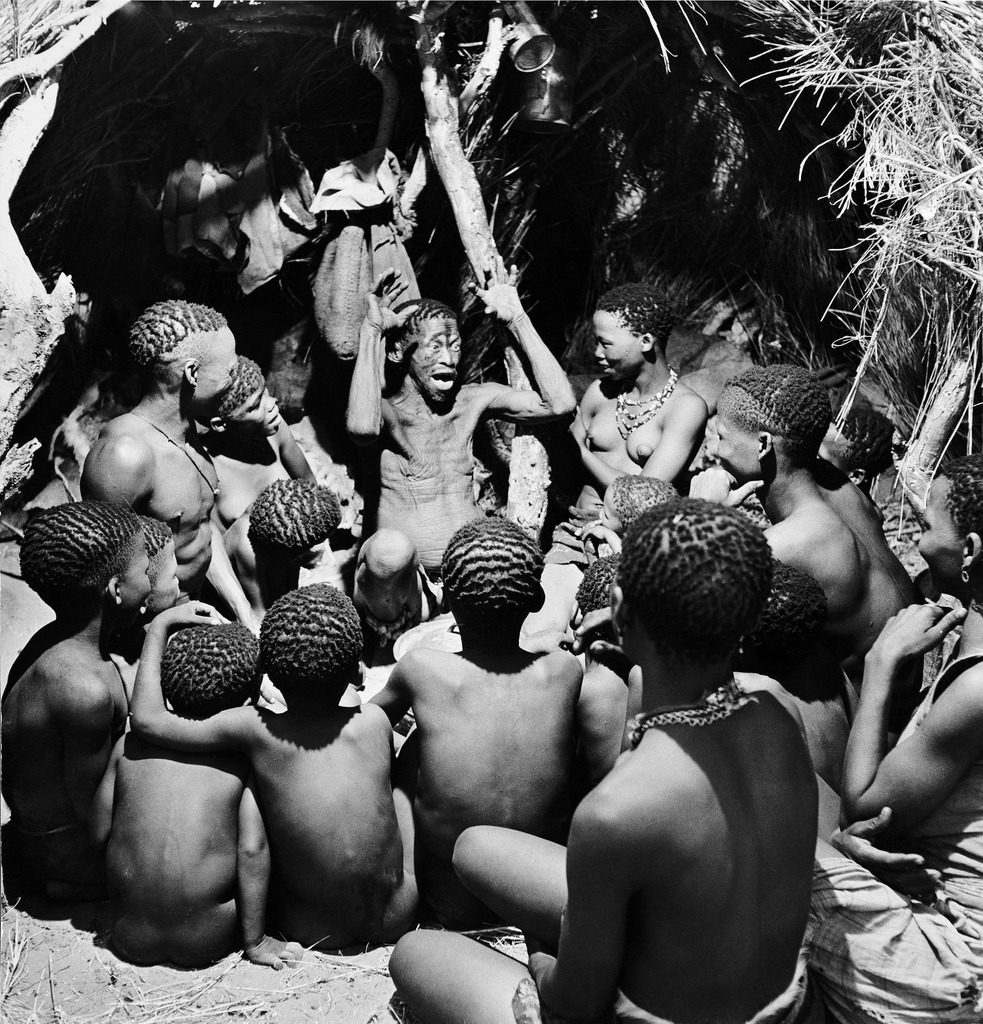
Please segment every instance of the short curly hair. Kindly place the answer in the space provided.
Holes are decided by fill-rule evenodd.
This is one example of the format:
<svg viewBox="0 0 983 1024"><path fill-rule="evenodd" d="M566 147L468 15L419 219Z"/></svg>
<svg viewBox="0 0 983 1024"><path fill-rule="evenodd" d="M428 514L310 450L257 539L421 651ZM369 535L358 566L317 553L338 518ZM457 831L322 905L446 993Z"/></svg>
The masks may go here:
<svg viewBox="0 0 983 1024"><path fill-rule="evenodd" d="M148 575L152 585L156 584L157 575L159 571L167 548L167 544L173 540L172 530L162 521L149 516L139 515L139 519L144 533L149 564Z"/></svg>
<svg viewBox="0 0 983 1024"><path fill-rule="evenodd" d="M828 616L828 606L825 593L819 583L810 575L773 558L770 590L756 627L744 640L744 650L750 656L761 656L782 661L802 651L804 645L817 637Z"/></svg>
<svg viewBox="0 0 983 1024"><path fill-rule="evenodd" d="M577 607L584 616L590 612L609 607L611 586L616 582L620 555L614 554L597 559L587 567L576 592ZM591 632L591 638L603 640L614 643L616 639L613 627L609 622Z"/></svg>
<svg viewBox="0 0 983 1024"><path fill-rule="evenodd" d="M261 665L273 683L282 690L289 703L291 693L322 689L328 699L337 700L357 668L363 647L363 634L358 614L352 600L328 584L312 584L287 593L272 604L263 619L260 631Z"/></svg>
<svg viewBox="0 0 983 1024"><path fill-rule="evenodd" d="M334 491L311 480L291 480L276 480L264 489L250 506L249 515L248 538L252 544L272 546L294 553L303 552L328 538L337 528L341 520L340 503Z"/></svg>
<svg viewBox="0 0 983 1024"><path fill-rule="evenodd" d="M950 482L946 500L946 507L960 535L964 537L972 533L983 535L983 454L972 454L952 459L944 463L938 474L938 478L944 478Z"/></svg>
<svg viewBox="0 0 983 1024"><path fill-rule="evenodd" d="M631 614L663 651L684 662L699 664L725 658L756 624L769 589L772 558L764 534L737 512L699 499L682 498L643 513L626 534L618 570L618 580Z"/></svg>
<svg viewBox="0 0 983 1024"><path fill-rule="evenodd" d="M448 319L458 323L457 313L449 306L437 300L424 298L410 300L394 307L393 313L408 311L408 315L402 326L393 332L393 341L404 346L407 350L418 341L421 328L426 321Z"/></svg>
<svg viewBox="0 0 983 1024"><path fill-rule="evenodd" d="M135 363L145 369L165 360L197 335L214 332L228 327L225 317L210 307L181 300L168 300L153 304L133 323L129 335L129 351Z"/></svg>
<svg viewBox="0 0 983 1024"><path fill-rule="evenodd" d="M651 286L637 283L617 286L604 293L599 299L596 306L597 311L608 312L618 317L632 334L638 336L650 333L658 346L665 346L678 317L664 294Z"/></svg>
<svg viewBox="0 0 983 1024"><path fill-rule="evenodd" d="M891 420L882 413L872 408L855 406L850 411L839 429L847 444L845 453L848 471L861 469L873 477L889 468L893 465L892 446L895 427Z"/></svg>
<svg viewBox="0 0 983 1024"><path fill-rule="evenodd" d="M233 372L229 389L223 396L215 414L218 418L231 419L252 396L266 387L265 378L258 364L252 360L240 354L237 358L237 365Z"/></svg>
<svg viewBox="0 0 983 1024"><path fill-rule="evenodd" d="M543 597L540 581L544 564L542 553L532 538L514 522L499 516L471 520L458 529L449 540L443 557L442 572L445 593L457 618L484 629L507 619L523 617L541 604Z"/></svg>
<svg viewBox="0 0 983 1024"><path fill-rule="evenodd" d="M124 572L136 550L137 542L143 532L140 518L127 507L99 501L84 501L60 505L39 511L27 521L20 549L20 563L22 578L47 604L57 611L76 601L101 592L113 577Z"/></svg>
<svg viewBox="0 0 983 1024"><path fill-rule="evenodd" d="M785 452L794 465L807 465L815 459L832 418L829 392L814 375L802 367L784 364L754 367L729 380L725 385L718 402L718 413L733 420L750 432L769 431L782 439Z"/></svg>
<svg viewBox="0 0 983 1024"><path fill-rule="evenodd" d="M222 710L243 705L246 701L253 702L258 698L261 675L259 670L260 643L247 628L236 622L214 626L192 626L174 634L168 642L161 660L161 689L173 711L183 717L204 719Z"/></svg>
<svg viewBox="0 0 983 1024"><path fill-rule="evenodd" d="M621 523L622 533L647 509L663 504L680 496L672 484L658 478L627 474L615 478L604 493L605 500L609 499Z"/></svg>

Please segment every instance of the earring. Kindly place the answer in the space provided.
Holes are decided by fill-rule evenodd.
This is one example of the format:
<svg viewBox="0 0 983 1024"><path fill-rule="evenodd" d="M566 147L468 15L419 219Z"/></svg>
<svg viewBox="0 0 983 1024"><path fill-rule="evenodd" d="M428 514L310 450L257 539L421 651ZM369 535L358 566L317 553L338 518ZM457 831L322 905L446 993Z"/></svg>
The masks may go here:
<svg viewBox="0 0 983 1024"><path fill-rule="evenodd" d="M968 569L964 567L961 573L961 579L963 583L969 583L970 579L969 573Z"/></svg>
<svg viewBox="0 0 983 1024"><path fill-rule="evenodd" d="M121 605L122 601L122 597L118 592L115 596L115 602L117 605Z"/></svg>

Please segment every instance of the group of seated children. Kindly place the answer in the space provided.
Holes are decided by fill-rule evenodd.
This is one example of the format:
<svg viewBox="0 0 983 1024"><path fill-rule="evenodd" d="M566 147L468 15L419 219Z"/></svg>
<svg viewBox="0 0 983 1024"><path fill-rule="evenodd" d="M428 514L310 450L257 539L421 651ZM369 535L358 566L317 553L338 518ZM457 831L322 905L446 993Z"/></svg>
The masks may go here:
<svg viewBox="0 0 983 1024"><path fill-rule="evenodd" d="M584 563L552 578L569 627L564 634L530 628L544 607L544 556L536 540L500 515L468 521L449 537L436 583L402 533L387 527L363 542L352 599L325 583L297 587L303 557L339 526L338 499L313 481L286 441L270 446L281 469L219 511L260 636L197 600L178 600L173 545L161 524L104 501L85 501L41 511L28 522L21 551L22 576L56 613L13 665L3 702L3 792L11 811L9 854L51 899L109 898L111 948L129 962L206 965L234 950L275 968L301 960L304 951L396 942L390 971L409 1008L427 1024L575 1021L790 1024L830 1019L848 1024L980 1021L983 997L983 455L953 460L934 480L920 544L935 590L959 598L956 608L922 602L885 541L874 505L818 454L832 421L827 391L804 369L759 367L729 381L706 431L713 466L692 478L689 497L650 472L595 473L598 519L582 528ZM364 659L446 605L460 633L460 652L408 646L370 700L360 695ZM220 433L238 417L263 441L285 429L252 367L240 361L237 382L210 428ZM503 922L523 928L530 956L526 965L457 932ZM918 692L921 657L961 625L956 656L926 691ZM614 305L603 320L614 384L631 323ZM140 661L130 689L113 656L125 639ZM737 506L754 490L769 521L764 529ZM592 413L625 427L600 387ZM413 725L405 741L393 731L410 711Z"/></svg>

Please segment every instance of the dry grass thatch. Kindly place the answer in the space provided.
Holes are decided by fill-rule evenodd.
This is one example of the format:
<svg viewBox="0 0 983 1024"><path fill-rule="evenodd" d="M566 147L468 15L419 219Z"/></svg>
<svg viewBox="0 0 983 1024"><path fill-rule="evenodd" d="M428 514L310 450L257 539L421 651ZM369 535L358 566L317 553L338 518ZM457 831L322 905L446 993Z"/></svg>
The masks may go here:
<svg viewBox="0 0 983 1024"><path fill-rule="evenodd" d="M831 185L826 196L840 215L862 210L866 224L837 304L849 331L845 339L863 350L857 380L868 370L892 398L903 426L917 434L948 370L958 358L969 358L974 384L980 381L983 309L983 6L964 0L940 0L930 3L839 3L834 0L751 0L743 5L779 67L777 78L794 105L826 101L847 113L841 128L827 141L853 153L852 163Z"/></svg>

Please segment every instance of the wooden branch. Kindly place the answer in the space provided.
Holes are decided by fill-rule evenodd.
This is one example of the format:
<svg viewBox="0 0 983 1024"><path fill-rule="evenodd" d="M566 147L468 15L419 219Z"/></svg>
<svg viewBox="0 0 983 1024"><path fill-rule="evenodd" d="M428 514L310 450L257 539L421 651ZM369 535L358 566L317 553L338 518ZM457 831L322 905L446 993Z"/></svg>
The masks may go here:
<svg viewBox="0 0 983 1024"><path fill-rule="evenodd" d="M972 380L970 360L964 357L953 364L935 398L926 411L920 430L916 432L908 450L898 467L899 477L906 495L919 512L924 512L932 478L965 413L970 399Z"/></svg>
<svg viewBox="0 0 983 1024"><path fill-rule="evenodd" d="M127 4L130 0L98 0L79 24L65 32L57 42L46 50L9 62L0 69L0 92L6 84L19 78L29 81L42 78L48 74L98 31L109 17Z"/></svg>
<svg viewBox="0 0 983 1024"><path fill-rule="evenodd" d="M373 144L373 148L389 149L394 124L399 102L399 95L397 79L391 68L381 60L369 69L379 82L382 88L383 97L375 140Z"/></svg>
<svg viewBox="0 0 983 1024"><path fill-rule="evenodd" d="M447 192L466 254L476 280L484 283L486 271L491 271L498 255L477 177L463 150L459 128L460 109L456 76L447 61L442 42L440 18L433 21L424 19L417 22L417 47L422 69L421 88L424 96L427 119L426 124L431 156ZM544 522L549 474L548 456L542 444L530 431L517 426L513 442L507 515L538 538ZM506 363L512 387L531 390L531 385L518 354L507 348Z"/></svg>
<svg viewBox="0 0 983 1024"><path fill-rule="evenodd" d="M0 254L0 347L0 454L8 449L19 412L64 330L64 322L74 307L76 295L71 279L61 274L50 296L27 257L10 219L9 202L18 179L53 116L58 90L56 83L44 79L10 114L0 129Z"/></svg>
<svg viewBox="0 0 983 1024"><path fill-rule="evenodd" d="M495 7L489 17L488 30L484 50L472 76L460 93L460 114L469 121L479 102L488 92L497 75L507 40L504 13L501 8Z"/></svg>
<svg viewBox="0 0 983 1024"><path fill-rule="evenodd" d="M20 491L31 475L34 454L40 449L40 441L36 437L23 445L11 447L0 463L0 504L5 503L14 497Z"/></svg>

